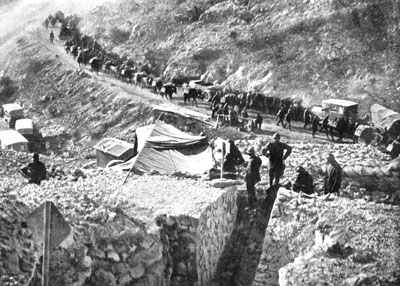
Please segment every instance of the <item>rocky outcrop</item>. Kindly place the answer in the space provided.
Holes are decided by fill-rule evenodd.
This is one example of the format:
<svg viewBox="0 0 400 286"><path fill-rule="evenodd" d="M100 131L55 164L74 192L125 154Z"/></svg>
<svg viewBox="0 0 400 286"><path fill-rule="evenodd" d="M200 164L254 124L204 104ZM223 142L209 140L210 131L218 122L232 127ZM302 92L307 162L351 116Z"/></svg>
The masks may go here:
<svg viewBox="0 0 400 286"><path fill-rule="evenodd" d="M348 286L360 284L350 284L356 280L348 276L348 269L360 269L361 264L364 272L374 273L374 281L380 281L380 285L396 285L391 283L398 283L396 273L391 265L397 265L397 249L392 248L396 246L397 234L391 229L400 223L397 214L400 214L399 206L391 206L369 202L364 199L349 200L334 196L323 196L312 198L306 198L289 190L280 188L274 205L264 241L263 252L253 285L315 285L315 283L326 283L336 285L346 282ZM371 240L358 234L361 228L367 228L371 234L385 233L385 240L374 241L368 248L361 246ZM383 213L387 211L396 213L396 215L384 224L380 224L381 215L376 215L378 210ZM383 254L388 260L381 265L378 261ZM347 227L352 224L352 228Z"/></svg>
<svg viewBox="0 0 400 286"><path fill-rule="evenodd" d="M34 243L30 237L32 233L28 230L25 221L27 213L26 205L21 202L17 201L4 192L0 192L0 285L27 285L30 276L34 266L35 256L35 252Z"/></svg>

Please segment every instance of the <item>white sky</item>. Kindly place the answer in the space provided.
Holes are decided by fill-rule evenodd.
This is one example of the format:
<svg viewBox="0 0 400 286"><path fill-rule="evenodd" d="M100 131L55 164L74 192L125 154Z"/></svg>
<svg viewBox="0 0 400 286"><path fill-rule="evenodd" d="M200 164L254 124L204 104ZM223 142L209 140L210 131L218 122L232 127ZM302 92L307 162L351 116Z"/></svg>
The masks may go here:
<svg viewBox="0 0 400 286"><path fill-rule="evenodd" d="M55 14L59 9L67 16L72 14L86 12L106 2L116 2L116 0L20 0L17 4L10 6L5 6L0 9L0 45L6 40L31 24L36 25L42 23L49 14Z"/></svg>

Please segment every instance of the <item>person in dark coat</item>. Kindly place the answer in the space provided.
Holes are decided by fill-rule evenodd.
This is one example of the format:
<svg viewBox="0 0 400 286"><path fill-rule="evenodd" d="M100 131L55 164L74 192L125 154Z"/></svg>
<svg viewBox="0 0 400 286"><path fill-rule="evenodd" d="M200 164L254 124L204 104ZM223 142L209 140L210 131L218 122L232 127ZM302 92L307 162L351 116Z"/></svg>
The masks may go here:
<svg viewBox="0 0 400 286"><path fill-rule="evenodd" d="M319 118L316 114L314 117L313 115L312 124L312 135L314 139L315 137L315 135L318 130L319 124L320 119Z"/></svg>
<svg viewBox="0 0 400 286"><path fill-rule="evenodd" d="M337 125L337 130L339 134L339 136L338 141L342 143L343 141L344 132L348 130L349 122L350 121L346 118L343 117L339 118Z"/></svg>
<svg viewBox="0 0 400 286"><path fill-rule="evenodd" d="M356 131L359 125L358 121L356 120L352 120L349 125L349 131L350 135L352 138L352 140L353 144L359 143L358 142L358 136L356 135Z"/></svg>
<svg viewBox="0 0 400 286"><path fill-rule="evenodd" d="M247 108L244 108L242 112L242 117L244 118L248 118L249 114L248 116Z"/></svg>
<svg viewBox="0 0 400 286"><path fill-rule="evenodd" d="M261 180L260 173L260 168L262 163L261 159L257 156L256 157L254 147L250 147L247 151L247 154L250 156L246 171L246 175L245 178L248 196L248 202L250 207L254 209L254 205L257 201L255 190L255 184Z"/></svg>
<svg viewBox="0 0 400 286"><path fill-rule="evenodd" d="M50 43L53 44L54 44L54 33L52 29L49 36L50 40Z"/></svg>
<svg viewBox="0 0 400 286"><path fill-rule="evenodd" d="M298 192L302 192L307 194L311 194L314 192L313 187L313 177L301 166L299 166L296 171L298 175L297 176L295 183L293 185L293 191Z"/></svg>
<svg viewBox="0 0 400 286"><path fill-rule="evenodd" d="M324 194L335 193L339 194L339 190L341 186L342 178L342 168L339 163L335 160L335 158L333 154L329 153L327 157L327 164L325 172L324 183Z"/></svg>
<svg viewBox="0 0 400 286"><path fill-rule="evenodd" d="M285 110L286 109L282 106L281 106L277 114L277 121L276 125L278 126L281 122L283 127L284 126Z"/></svg>
<svg viewBox="0 0 400 286"><path fill-rule="evenodd" d="M258 131L261 131L262 121L263 123L263 117L259 114L261 113L257 113L257 114L256 118L254 122L255 126Z"/></svg>
<svg viewBox="0 0 400 286"><path fill-rule="evenodd" d="M303 117L304 123L303 127L304 129L311 123L312 119L312 115L309 107L307 107L304 112Z"/></svg>
<svg viewBox="0 0 400 286"><path fill-rule="evenodd" d="M217 105L216 103L214 107L213 105L211 117L213 119L220 109L221 108L219 103L217 103Z"/></svg>
<svg viewBox="0 0 400 286"><path fill-rule="evenodd" d="M285 128L287 124L289 129L291 132L291 124L293 117L293 106L290 106L290 107L286 113L284 117L284 118L286 122L283 126Z"/></svg>
<svg viewBox="0 0 400 286"><path fill-rule="evenodd" d="M320 132L322 132L324 129L328 138L329 138L329 115L326 115L323 120L322 123L322 125L319 131Z"/></svg>
<svg viewBox="0 0 400 286"><path fill-rule="evenodd" d="M236 171L236 166L243 164L245 161L240 151L232 139L229 139L228 141L230 145L229 152L225 156L223 167L224 172L228 172L235 173Z"/></svg>
<svg viewBox="0 0 400 286"><path fill-rule="evenodd" d="M217 105L218 107L221 101L221 97L219 92L216 92L214 96L213 96L211 100L211 105L210 107L213 111L214 109Z"/></svg>
<svg viewBox="0 0 400 286"><path fill-rule="evenodd" d="M284 160L286 160L290 155L292 151L292 147L287 144L280 142L281 137L277 132L272 137L274 141L267 144L262 150L263 155L269 158L270 166L269 172L270 186L272 186L275 179L275 184L279 184L280 179L284 172L285 168Z"/></svg>
<svg viewBox="0 0 400 286"><path fill-rule="evenodd" d="M38 153L34 153L33 158L33 163L29 163L26 167L22 168L21 170L23 174L29 177L29 183L33 183L39 185L40 185L41 181L46 179L46 168L44 164L40 161L39 160L39 155Z"/></svg>

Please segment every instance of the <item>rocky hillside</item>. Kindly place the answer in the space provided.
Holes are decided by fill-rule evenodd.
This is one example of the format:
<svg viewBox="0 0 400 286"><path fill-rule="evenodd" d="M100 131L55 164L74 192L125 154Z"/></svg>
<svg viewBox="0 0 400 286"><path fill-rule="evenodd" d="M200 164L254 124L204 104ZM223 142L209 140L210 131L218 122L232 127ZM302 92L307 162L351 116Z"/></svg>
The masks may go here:
<svg viewBox="0 0 400 286"><path fill-rule="evenodd" d="M375 102L400 110L400 103L398 99L398 59L397 52L398 32L395 27L398 22L398 1L383 1L378 4L373 0L357 1L340 0L302 1L275 0L271 1L251 0L222 1L200 0L132 1L120 0L115 4L105 5L94 10L83 18L81 27L83 32L93 36L110 50L142 63L147 61L160 73L168 77L193 76L204 76L209 81L222 83L241 89L253 88L269 95L301 97L307 103L317 103L325 97L351 98L362 103L364 108Z"/></svg>

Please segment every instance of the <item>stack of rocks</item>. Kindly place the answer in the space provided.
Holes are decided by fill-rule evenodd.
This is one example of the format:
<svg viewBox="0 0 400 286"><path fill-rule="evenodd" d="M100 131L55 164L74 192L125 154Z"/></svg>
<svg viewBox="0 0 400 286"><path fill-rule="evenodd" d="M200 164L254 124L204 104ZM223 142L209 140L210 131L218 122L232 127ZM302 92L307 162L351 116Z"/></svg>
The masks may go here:
<svg viewBox="0 0 400 286"><path fill-rule="evenodd" d="M35 252L34 243L31 239L32 232L28 230L25 222L27 207L22 203L17 201L12 197L2 192L0 195L0 285L11 286L26 285L31 275L35 260L34 256Z"/></svg>

